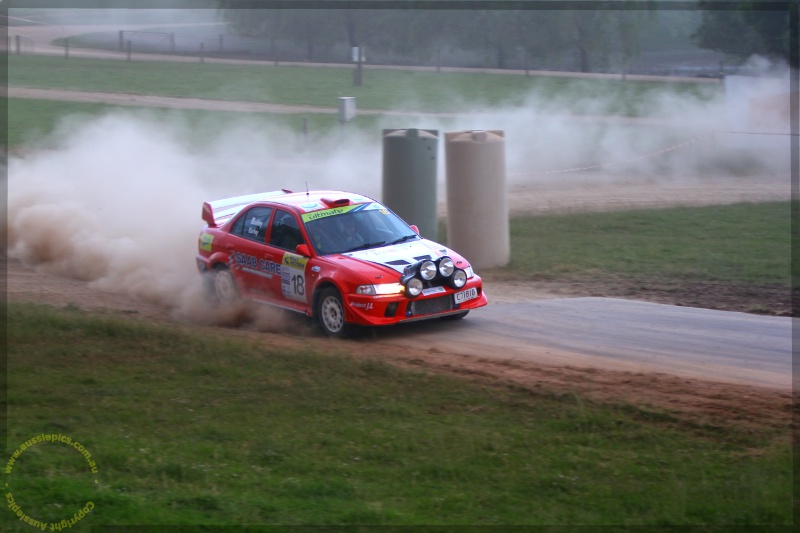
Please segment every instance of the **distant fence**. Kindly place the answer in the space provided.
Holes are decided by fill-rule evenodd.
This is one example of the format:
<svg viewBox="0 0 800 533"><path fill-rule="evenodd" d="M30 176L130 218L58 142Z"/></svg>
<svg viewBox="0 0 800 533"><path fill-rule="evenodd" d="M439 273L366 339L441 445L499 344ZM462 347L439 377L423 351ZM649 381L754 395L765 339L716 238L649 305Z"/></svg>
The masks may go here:
<svg viewBox="0 0 800 533"><path fill-rule="evenodd" d="M35 52L35 41L29 38L18 35L13 36L8 36L6 43L6 49L9 53L13 53L19 55L25 53L30 54Z"/></svg>
<svg viewBox="0 0 800 533"><path fill-rule="evenodd" d="M226 50L224 35L220 34L211 40L210 46L204 42L193 40L181 47L176 44L176 34L171 32L119 30L116 48L112 41L103 46L95 48L99 57L108 57L108 52L115 53L114 48L130 61L133 53L150 54L160 54L198 57L202 63L206 57L223 58L241 56L249 56L250 52L246 50ZM21 35L9 35L5 41L0 40L0 50L5 52L9 55L37 54L52 55L55 48L51 45L46 45L37 51L35 40ZM70 47L74 45L69 38L62 38L60 46L64 53L64 57L70 57ZM85 51L80 54L84 57L88 56L85 46L76 46Z"/></svg>
<svg viewBox="0 0 800 533"><path fill-rule="evenodd" d="M118 40L118 51L124 51L129 46L139 52L162 53L175 53L176 49L175 38L175 32L169 32L139 31L124 30L120 30Z"/></svg>
<svg viewBox="0 0 800 533"><path fill-rule="evenodd" d="M182 37L180 44L174 32L119 30L116 44L112 35L102 46L94 47L77 45L68 38L64 38L60 46L65 57L70 57L70 47L81 48L81 57L91 57L94 50L96 57L102 58L120 57L131 61L134 53L158 55L158 54L197 57L201 63L208 59L242 59L288 65L353 66L357 69L413 69L423 71L450 72L474 72L509 75L541 75L551 77L602 79L617 79L635 81L664 82L682 82L702 84L721 84L721 78L711 78L601 72L554 71L445 66L438 64L434 66L391 64L370 64L346 62L311 62L299 60L280 59L276 53L272 59L254 53L249 49L242 49L236 41L226 42L224 34L206 35L207 40ZM53 55L57 48L47 44L37 51L34 40L20 35L8 36L7 50L9 54L34 54Z"/></svg>

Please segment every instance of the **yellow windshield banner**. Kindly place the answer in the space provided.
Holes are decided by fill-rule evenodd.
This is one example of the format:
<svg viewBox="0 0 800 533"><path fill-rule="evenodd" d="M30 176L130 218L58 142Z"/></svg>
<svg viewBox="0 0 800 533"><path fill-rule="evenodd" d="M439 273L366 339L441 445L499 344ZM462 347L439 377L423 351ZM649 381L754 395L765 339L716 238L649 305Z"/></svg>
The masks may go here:
<svg viewBox="0 0 800 533"><path fill-rule="evenodd" d="M304 223L331 216L344 214L350 211L363 206L363 204L358 204L354 205L351 205L306 213L301 216Z"/></svg>

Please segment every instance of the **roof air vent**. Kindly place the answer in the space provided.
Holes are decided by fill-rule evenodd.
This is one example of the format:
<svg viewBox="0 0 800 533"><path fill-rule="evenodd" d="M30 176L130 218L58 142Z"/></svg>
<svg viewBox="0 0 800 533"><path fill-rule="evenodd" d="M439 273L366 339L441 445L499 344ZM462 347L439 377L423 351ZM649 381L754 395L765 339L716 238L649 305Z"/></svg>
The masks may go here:
<svg viewBox="0 0 800 533"><path fill-rule="evenodd" d="M350 205L350 200L345 198L340 199L321 198L321 202L330 207L338 207Z"/></svg>

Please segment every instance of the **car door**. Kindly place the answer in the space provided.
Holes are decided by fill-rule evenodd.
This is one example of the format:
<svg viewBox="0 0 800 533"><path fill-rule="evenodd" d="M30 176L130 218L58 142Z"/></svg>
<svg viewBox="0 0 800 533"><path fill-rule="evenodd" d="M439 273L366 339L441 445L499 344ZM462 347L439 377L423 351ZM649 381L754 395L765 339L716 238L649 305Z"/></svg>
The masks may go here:
<svg viewBox="0 0 800 533"><path fill-rule="evenodd" d="M299 310L304 310L308 303L308 296L306 288L306 271L308 264L308 258L296 253L296 247L300 244L306 244L297 217L289 211L278 208L275 211L270 229L268 246L269 250L270 260L278 264L280 275L270 280L271 285L275 294L286 306Z"/></svg>
<svg viewBox="0 0 800 533"><path fill-rule="evenodd" d="M226 245L230 254L229 266L240 281L241 287L245 292L245 296L260 300L270 300L274 298L271 287L271 278L280 276L279 270L275 268L270 269L266 259L268 250L266 238L268 232L270 217L274 209L266 206L257 206L246 211L235 221L230 233L230 237Z"/></svg>

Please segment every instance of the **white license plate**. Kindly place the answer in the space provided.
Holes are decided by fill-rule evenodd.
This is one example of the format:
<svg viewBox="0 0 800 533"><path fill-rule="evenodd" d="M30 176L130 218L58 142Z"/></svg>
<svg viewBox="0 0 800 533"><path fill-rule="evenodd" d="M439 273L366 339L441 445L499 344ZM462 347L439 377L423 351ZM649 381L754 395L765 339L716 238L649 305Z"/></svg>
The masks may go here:
<svg viewBox="0 0 800 533"><path fill-rule="evenodd" d="M478 293L477 288L471 288L454 294L456 304L460 304L467 301L474 299L478 297Z"/></svg>

